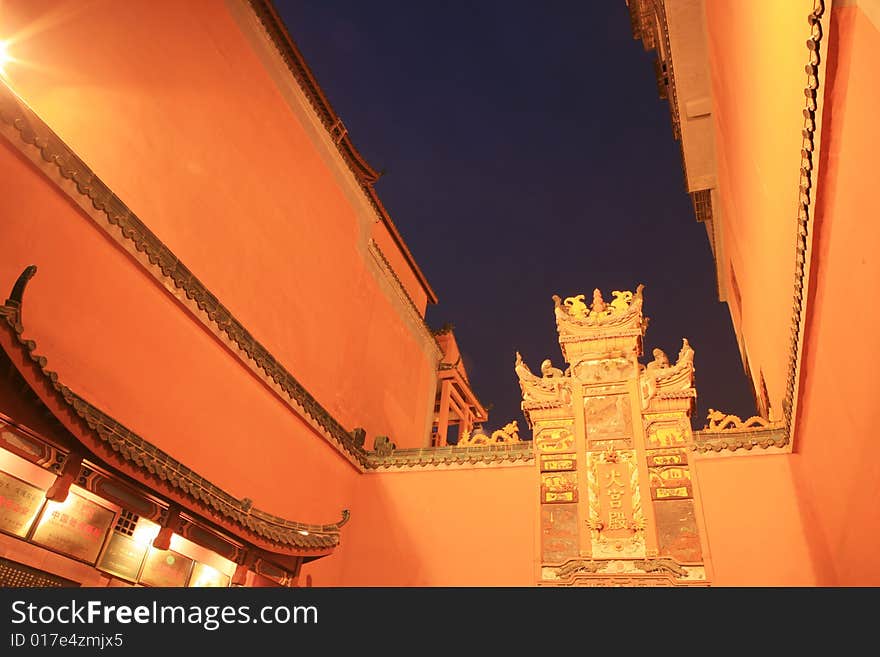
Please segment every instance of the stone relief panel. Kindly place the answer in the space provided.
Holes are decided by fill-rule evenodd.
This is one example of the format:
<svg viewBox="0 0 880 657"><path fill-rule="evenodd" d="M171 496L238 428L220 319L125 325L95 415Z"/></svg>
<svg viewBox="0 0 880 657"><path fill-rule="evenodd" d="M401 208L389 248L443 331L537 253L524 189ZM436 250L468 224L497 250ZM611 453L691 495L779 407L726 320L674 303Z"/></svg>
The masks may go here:
<svg viewBox="0 0 880 657"><path fill-rule="evenodd" d="M702 561L702 551L695 517L694 504L693 500L680 500L659 501L654 503L654 509L657 527L659 552L661 556L668 556L680 563L697 563Z"/></svg>
<svg viewBox="0 0 880 657"><path fill-rule="evenodd" d="M572 368L573 375L581 382L587 384L602 383L612 381L620 381L635 376L635 366L633 360L621 357L615 358L606 358L594 360L582 360Z"/></svg>
<svg viewBox="0 0 880 657"><path fill-rule="evenodd" d="M574 450L575 440L572 423L569 422L564 424L536 426L534 434L534 447L537 453L557 453L570 452Z"/></svg>
<svg viewBox="0 0 880 657"><path fill-rule="evenodd" d="M629 395L623 394L613 395L594 396L584 398L585 421L588 449L593 450L615 447L632 448L632 419Z"/></svg>
<svg viewBox="0 0 880 657"><path fill-rule="evenodd" d="M692 487L690 471L686 466L673 465L649 468L649 476L651 496L652 500L685 499L692 499Z"/></svg>
<svg viewBox="0 0 880 657"><path fill-rule="evenodd" d="M551 503L569 503L578 501L577 479L575 471L569 472L549 472L541 474L541 501L546 504Z"/></svg>
<svg viewBox="0 0 880 657"><path fill-rule="evenodd" d="M646 416L645 425L646 448L650 450L674 447L685 447L691 440L691 430L687 418L679 413L662 413Z"/></svg>
<svg viewBox="0 0 880 657"><path fill-rule="evenodd" d="M566 505L552 505L542 506L541 513L541 555L542 563L548 564L561 563L568 559L578 557L578 518L577 505L573 504Z"/></svg>

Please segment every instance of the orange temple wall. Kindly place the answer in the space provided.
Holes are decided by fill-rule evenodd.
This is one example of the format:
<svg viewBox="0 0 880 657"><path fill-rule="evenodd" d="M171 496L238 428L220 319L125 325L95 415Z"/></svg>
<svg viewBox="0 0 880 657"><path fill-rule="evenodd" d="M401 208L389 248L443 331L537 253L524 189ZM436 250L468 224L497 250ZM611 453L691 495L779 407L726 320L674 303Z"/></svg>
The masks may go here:
<svg viewBox="0 0 880 657"><path fill-rule="evenodd" d="M304 566L303 574L313 576L313 585L381 586L531 586L534 582L535 508L537 504L537 489L534 483L534 465L523 466L416 471L362 475L357 486L357 498L352 508L352 519L343 535L337 555Z"/></svg>
<svg viewBox="0 0 880 657"><path fill-rule="evenodd" d="M38 263L39 273L32 282L23 308L24 336L37 342L39 353L48 357L50 366L70 388L216 484L279 515L301 517L305 522L325 523L337 518L352 496L357 471L269 391L123 252L90 224L88 219L4 143L0 145L0 194L16 211L6 213L0 234L9 254L0 261L0 280L12 281L27 264Z"/></svg>
<svg viewBox="0 0 880 657"><path fill-rule="evenodd" d="M869 441L880 416L869 382L880 359L880 348L864 334L880 320L880 312L865 294L880 276L877 255L880 237L876 222L864 220L880 213L872 145L880 141L875 112L880 95L873 81L875 64L880 58L880 33L859 6L844 6L825 13L824 44L827 69L819 176L815 210L814 247L800 397L793 455L701 461L697 469L718 584L878 585L880 573L870 548L880 533L880 516L873 511L873 494L880 484L880 471L870 456ZM803 98L807 2L744 3L732 1L706 3L716 110L716 133L725 245L737 278L742 309L728 287L731 314L745 340L752 373L763 372L777 414L783 390L789 326L800 143L799 129ZM748 48L738 39L749 33Z"/></svg>
<svg viewBox="0 0 880 657"><path fill-rule="evenodd" d="M79 9L65 19L77 29L49 30L25 41L15 55L44 64L42 73L10 77L10 85L192 270L344 426L368 428L367 448L375 434L389 434L399 447L422 446L435 388L436 348L408 323L407 301L369 272L363 244L368 236L377 242L418 310L424 312L427 296L385 227L369 215L332 160L315 145L315 129L293 115L225 12L212 3L127 3L103 18L99 7ZM307 522L329 522L349 507L353 516L334 555L304 566L317 585L528 585L533 577L532 466L362 475L273 395L75 205L5 141L0 141L0 195L7 209L0 232L7 256L0 262L0 279L10 285L27 264L38 264L39 274L28 288L24 311L25 336L34 340L67 385L124 424L234 495L251 497L262 510ZM127 40L130 60L100 57L100 38ZM7 3L3 20L26 19L47 10L48 5ZM185 82L192 75L215 78L215 97L192 97ZM121 10L131 22L131 34L113 29ZM208 41L216 52L191 51ZM238 115L243 109L254 116L245 124ZM226 193L216 180L229 179ZM194 40L191 29L208 32ZM161 48L152 38L162 32Z"/></svg>
<svg viewBox="0 0 880 657"><path fill-rule="evenodd" d="M831 13L819 196L817 200L813 283L809 299L813 311L808 320L804 366L807 381L802 391L798 441L793 465L803 496L808 541L822 586L880 585L880 565L873 547L880 536L880 514L876 509L876 494L880 486L880 466L873 454L876 429L880 424L880 409L873 386L880 358L880 346L871 334L880 321L880 309L873 300L873 287L880 278L880 231L876 219L880 214L880 200L877 195L876 145L880 142L880 126L877 121L880 90L877 86L877 63L880 59L880 32L859 7L848 6Z"/></svg>
<svg viewBox="0 0 880 657"><path fill-rule="evenodd" d="M398 289L379 271L367 243L375 239L420 314L430 297L297 92L285 94L228 9L234 3L185 2L72 3L5 1L4 22L12 29L38 15L54 16L15 53L41 67L10 71L9 84L346 428L366 427L368 450L375 435L389 435L401 447L424 447L433 407L438 349ZM315 585L532 585L534 581L537 490L532 465L362 474L281 401L29 162L0 137L1 284L8 288L27 264L39 265L24 301L25 337L35 340L67 386L216 484L272 513L315 524L336 520L344 507L353 511L336 553L302 568ZM826 17L827 71L811 282L794 453L695 458L692 466L713 585L880 585L880 567L873 553L880 526L873 502L880 476L869 442L880 415L870 382L880 361L880 345L866 334L880 319L870 286L880 278L877 181L873 144L880 142L875 62L880 61L880 32L858 6L846 5ZM735 271L738 295L728 281L727 296L755 378L761 371L777 414L784 394L790 320L805 51L807 2L746 3L730 0L706 2L725 251L724 272Z"/></svg>
<svg viewBox="0 0 880 657"><path fill-rule="evenodd" d="M308 101L284 96L222 1L60 3L37 1L3 3L4 29L11 33L39 17L48 28L36 31L16 45L16 57L39 66L10 70L9 84L30 106L159 237L306 388L346 427L364 426L369 436L390 435L399 446L424 446L433 402L437 349L427 331L410 319L406 301L377 272L366 244L374 234L417 306L424 310L426 295L381 226L372 226L378 220L320 124L299 105Z"/></svg>
<svg viewBox="0 0 880 657"><path fill-rule="evenodd" d="M755 3L732 0L705 3L716 135L716 145L724 251L730 261L719 263L719 269L727 279L727 299L738 336L745 336L745 349L755 381L762 371L772 406L780 417L786 381L794 260L794 234L797 209L801 140L800 128L805 75L801 75L808 54L804 44L809 34L805 19L812 2L783 0ZM736 283L730 280L732 270Z"/></svg>
<svg viewBox="0 0 880 657"><path fill-rule="evenodd" d="M706 532L705 541L712 565L711 582L718 586L811 586L816 584L810 553L805 544L804 530L792 475L790 457L779 454L695 459L692 468Z"/></svg>

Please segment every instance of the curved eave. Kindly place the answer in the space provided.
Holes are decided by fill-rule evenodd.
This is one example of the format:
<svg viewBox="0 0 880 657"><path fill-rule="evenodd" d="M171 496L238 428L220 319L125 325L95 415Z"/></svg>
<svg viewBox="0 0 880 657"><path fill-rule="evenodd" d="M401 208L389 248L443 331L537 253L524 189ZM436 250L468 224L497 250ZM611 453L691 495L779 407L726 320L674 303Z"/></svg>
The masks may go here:
<svg viewBox="0 0 880 657"><path fill-rule="evenodd" d="M339 529L349 519L347 509L339 522L325 525L314 525L286 520L250 507L200 476L84 400L60 382L56 373L46 369L46 358L35 354L36 343L23 338L18 308L0 305L0 347L31 390L45 407L83 447L110 466L179 506L203 517L236 537L270 553L298 557L318 557L330 554L339 543Z"/></svg>
<svg viewBox="0 0 880 657"><path fill-rule="evenodd" d="M287 29L283 21L270 0L247 0L294 77L336 145L342 157L367 196L368 200L384 224L424 290L430 303L436 304L438 299L375 190L373 186L381 176L366 160L355 147L340 117L335 111Z"/></svg>

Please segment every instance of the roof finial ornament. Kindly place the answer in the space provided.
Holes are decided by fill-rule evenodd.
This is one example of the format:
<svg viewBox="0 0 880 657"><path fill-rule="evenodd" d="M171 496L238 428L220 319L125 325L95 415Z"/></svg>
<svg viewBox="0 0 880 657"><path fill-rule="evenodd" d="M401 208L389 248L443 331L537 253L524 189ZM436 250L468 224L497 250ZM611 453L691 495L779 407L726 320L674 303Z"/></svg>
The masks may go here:
<svg viewBox="0 0 880 657"><path fill-rule="evenodd" d="M37 267L34 265L28 265L19 276L14 285L10 294L5 303L6 307L14 310L15 314L15 323L21 325L21 309L25 287L29 281L37 273Z"/></svg>
<svg viewBox="0 0 880 657"><path fill-rule="evenodd" d="M602 296L601 289L595 288L593 292L593 300L591 305L591 309L593 313L599 314L605 312L607 308L606 304Z"/></svg>

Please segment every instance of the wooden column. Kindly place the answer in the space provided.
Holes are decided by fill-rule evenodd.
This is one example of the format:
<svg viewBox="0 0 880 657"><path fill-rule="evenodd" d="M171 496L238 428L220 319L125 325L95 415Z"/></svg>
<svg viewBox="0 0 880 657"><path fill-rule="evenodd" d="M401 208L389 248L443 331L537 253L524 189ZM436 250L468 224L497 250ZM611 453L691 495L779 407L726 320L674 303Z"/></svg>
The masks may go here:
<svg viewBox="0 0 880 657"><path fill-rule="evenodd" d="M441 388L441 395L438 419L437 434L437 447L445 446L447 442L451 388L451 383L448 379L442 381Z"/></svg>

